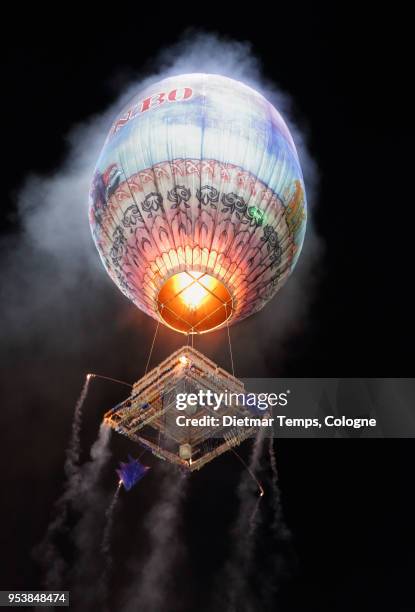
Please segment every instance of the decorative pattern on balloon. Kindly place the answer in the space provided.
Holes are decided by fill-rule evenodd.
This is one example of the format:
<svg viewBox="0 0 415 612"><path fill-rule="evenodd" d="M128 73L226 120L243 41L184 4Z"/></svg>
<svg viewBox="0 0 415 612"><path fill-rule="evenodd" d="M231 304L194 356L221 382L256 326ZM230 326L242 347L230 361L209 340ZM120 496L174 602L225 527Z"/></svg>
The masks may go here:
<svg viewBox="0 0 415 612"><path fill-rule="evenodd" d="M109 274L127 296L142 309L153 317L157 317L157 297L162 284L173 275L186 270L200 271L219 279L228 289L232 296L234 310L233 321L239 320L260 309L280 287L290 273L305 223L305 201L301 183L296 180L291 190L280 194L276 193L250 173L235 165L214 160L178 159L160 163L127 177L114 163L101 174L97 172L92 183L90 219L94 237Z"/></svg>

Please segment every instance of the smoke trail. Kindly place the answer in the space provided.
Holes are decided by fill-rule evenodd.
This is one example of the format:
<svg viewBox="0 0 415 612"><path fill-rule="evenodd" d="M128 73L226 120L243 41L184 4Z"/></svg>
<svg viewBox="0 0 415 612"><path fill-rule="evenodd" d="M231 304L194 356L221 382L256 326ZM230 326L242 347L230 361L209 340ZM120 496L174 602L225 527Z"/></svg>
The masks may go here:
<svg viewBox="0 0 415 612"><path fill-rule="evenodd" d="M79 519L71 535L76 548L76 561L68 577L69 582L72 586L72 592L74 600L79 599L85 610L96 604L98 578L101 573L99 561L97 557L103 526L102 508L105 503L105 495L99 486L99 481L110 456L109 445L111 430L107 425L101 424L97 438L90 450L91 459L81 467L80 484L77 495L72 501L74 508L79 515Z"/></svg>
<svg viewBox="0 0 415 612"><path fill-rule="evenodd" d="M103 536L101 547L101 551L106 558L106 562L108 566L110 565L112 560L110 556L110 541L113 523L115 509L118 501L120 489L122 483L120 482L117 487L113 497L110 505L105 513L106 521Z"/></svg>
<svg viewBox="0 0 415 612"><path fill-rule="evenodd" d="M88 393L90 378L89 373L86 378L79 397L75 406L70 442L66 451L65 470L66 479L63 492L55 503L56 516L49 525L44 539L34 551L35 558L39 560L45 572L44 581L45 586L49 588L59 588L62 584L62 580L65 569L65 562L56 543L57 538L64 533L70 503L79 494L80 480L80 469L79 465L80 455L80 434L82 418L82 409Z"/></svg>
<svg viewBox="0 0 415 612"><path fill-rule="evenodd" d="M225 566L223 574L223 581L219 588L219 598L222 600L217 602L216 608L225 609L229 612L256 609L251 601L251 594L248 585L247 576L250 570L254 554L257 529L260 523L260 516L258 509L260 499L256 483L248 472L244 470L238 488L239 508L235 526L232 535L233 545L229 559ZM264 431L262 427L255 438L248 466L250 471L254 473L259 469L264 443Z"/></svg>
<svg viewBox="0 0 415 612"><path fill-rule="evenodd" d="M238 490L240 503L236 526L234 532L234 546L229 560L225 568L225 582L221 592L222 602L220 607L230 612L255 612L259 609L270 610L275 609L275 595L283 579L287 573L288 561L292 554L290 547L290 533L284 522L278 478L277 465L273 441L270 437L268 448L269 462L271 470L269 481L269 500L272 514L269 521L264 522L261 514L257 512L259 498L255 498L255 487L249 487L248 475L243 474ZM264 445L264 430L261 430L256 438L249 466L253 471L260 469L260 460ZM255 573L253 566L257 531L261 528L263 539L267 544L267 556L259 558L255 565Z"/></svg>
<svg viewBox="0 0 415 612"><path fill-rule="evenodd" d="M96 487L103 468L109 456L108 445L111 429L101 424L98 437L92 446L90 452L91 460L82 466L78 466L74 460L79 453L76 449L79 444L79 428L75 425L73 429L70 447L69 460L65 468L68 477L63 494L57 501L55 505L57 513L55 518L49 525L44 539L34 551L34 556L41 565L45 573L44 584L49 588L59 589L62 585L68 568L59 547L59 537L63 538L68 534L69 528L67 524L69 512L73 511L81 516L74 532L75 542L79 551L83 554L81 561L77 566L79 573L83 569L85 552L89 552L88 544L92 541L92 536L96 528L94 523L98 510L94 504L99 501L100 494ZM86 396L87 382L77 403L78 415Z"/></svg>
<svg viewBox="0 0 415 612"><path fill-rule="evenodd" d="M143 568L135 568L138 575L138 580L134 579L131 587L125 597L123 612L134 612L138 609L142 609L148 612L165 612L167 608L166 603L172 579L173 568L182 552L182 546L179 534L178 535L182 503L186 492L187 474L174 474L171 469L163 465L164 476L160 486L161 498L150 514L149 519L146 525L149 537L151 550L148 559Z"/></svg>
<svg viewBox="0 0 415 612"><path fill-rule="evenodd" d="M66 564L56 542L56 537L64 531L67 517L67 500L62 496L55 504L57 515L49 525L43 540L33 551L33 556L41 566L44 574L43 581L43 586L48 589L61 589L63 577L66 568Z"/></svg>
<svg viewBox="0 0 415 612"><path fill-rule="evenodd" d="M265 610L270 610L275 608L275 597L282 581L288 573L288 567L289 563L292 559L291 540L291 534L284 521L280 489L278 483L278 475L277 464L274 446L274 440L271 436L269 439L269 458L271 470L270 486L271 490L271 505L272 515L267 534L269 554L263 561L263 565L258 573L259 578L258 583L258 591L261 595L261 608Z"/></svg>
<svg viewBox="0 0 415 612"><path fill-rule="evenodd" d="M272 437L270 437L269 440L269 455L270 463L272 474L272 479L271 481L274 489L275 488L279 485L278 484L279 477L278 472L276 458L274 446L274 442Z"/></svg>
<svg viewBox="0 0 415 612"><path fill-rule="evenodd" d="M258 518L258 513L260 505L260 503L262 499L262 495L259 495L256 500L255 505L250 517L249 522L249 534L252 540L254 533L259 523Z"/></svg>
<svg viewBox="0 0 415 612"><path fill-rule="evenodd" d="M281 495L278 483L279 478L278 473L277 464L274 446L274 440L271 436L269 439L269 455L271 470L271 484L272 498L271 498L273 510L273 519L271 527L274 533L277 533L281 536L289 538L289 532L284 522L281 501Z"/></svg>
<svg viewBox="0 0 415 612"><path fill-rule="evenodd" d="M108 579L112 564L111 549L110 551L112 530L116 507L119 499L119 495L122 483L123 482L119 482L110 504L105 513L105 523L101 545L101 552L104 558L104 567L97 589L98 598L102 601L104 606L107 606L108 590Z"/></svg>
<svg viewBox="0 0 415 612"><path fill-rule="evenodd" d="M89 373L86 378L80 395L75 406L70 443L66 452L65 471L66 474L69 479L74 478L78 478L79 471L80 449L80 435L82 420L82 409L88 393L91 376Z"/></svg>

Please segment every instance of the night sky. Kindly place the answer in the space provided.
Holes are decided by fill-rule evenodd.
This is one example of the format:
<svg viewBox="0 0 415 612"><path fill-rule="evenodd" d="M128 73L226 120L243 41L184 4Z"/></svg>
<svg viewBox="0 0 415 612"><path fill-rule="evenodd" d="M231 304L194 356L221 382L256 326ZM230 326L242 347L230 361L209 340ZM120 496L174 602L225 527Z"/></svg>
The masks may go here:
<svg viewBox="0 0 415 612"><path fill-rule="evenodd" d="M415 302L413 296L413 205L409 153L408 74L404 14L362 13L362 8L338 10L287 3L259 11L259 6L218 8L198 5L198 11L160 8L145 12L142 4L105 7L90 17L80 12L10 19L10 41L2 40L2 126L1 307L6 312L1 325L2 422L1 589L41 589L42 573L31 552L44 535L62 486L64 457L75 403L87 371L98 372L132 382L142 376L155 324L129 304L103 272L95 281L74 266L75 281L59 296L56 287L62 286L60 263L32 246L18 256L23 222L17 205L23 185L31 174L46 178L60 170L70 147L69 130L107 109L126 85L155 71L159 53L199 30L237 41L248 41L267 78L293 99L292 116L307 135L310 152L318 167L319 182L313 218L323 249L306 313L281 344L267 338L260 317L269 317L270 311L232 328L233 338L254 337L263 357L257 366L236 351L236 366L239 376L354 377L412 377ZM284 515L292 536L285 577L269 609L258 602L257 609L295 612L367 610L406 612L415 609L413 586L415 543L412 440L323 440L281 440L276 446ZM236 486L242 469L234 457L223 456L192 477L184 504L180 530L184 551L175 565L175 583L162 611L210 609L209 598L227 558L231 525L237 510ZM111 609L118 609L118 597L134 578L135 567L148 553L143 525L160 493L156 459L148 459L154 469L130 494L122 493L113 536L114 567L110 577ZM94 380L86 407L81 442L85 461L104 412L125 397L125 388ZM112 455L97 498L97 513L103 515L114 487L116 463L135 447L116 435L111 442ZM275 580L266 563L273 554L263 526L251 584ZM225 333L216 332L198 346L228 369ZM152 365L181 345L181 338L165 328L159 335ZM69 544L61 543L69 564L78 562ZM77 601L73 609L99 609ZM249 444L244 444L242 456L249 456ZM264 500L264 518L270 512Z"/></svg>

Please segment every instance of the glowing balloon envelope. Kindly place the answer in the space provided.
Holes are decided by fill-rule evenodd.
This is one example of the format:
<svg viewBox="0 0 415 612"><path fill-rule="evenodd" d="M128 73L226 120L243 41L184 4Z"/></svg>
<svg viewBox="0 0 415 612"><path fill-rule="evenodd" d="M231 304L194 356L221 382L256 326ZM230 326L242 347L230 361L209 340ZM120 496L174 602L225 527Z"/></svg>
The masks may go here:
<svg viewBox="0 0 415 612"><path fill-rule="evenodd" d="M186 333L203 333L240 320L260 310L283 285L295 265L301 250L306 226L306 203L302 173L294 142L280 114L262 95L242 83L222 76L203 74L189 74L165 79L139 92L114 121L99 159L93 181L90 200L90 223L95 243L108 273L124 294L140 309L174 329Z"/></svg>

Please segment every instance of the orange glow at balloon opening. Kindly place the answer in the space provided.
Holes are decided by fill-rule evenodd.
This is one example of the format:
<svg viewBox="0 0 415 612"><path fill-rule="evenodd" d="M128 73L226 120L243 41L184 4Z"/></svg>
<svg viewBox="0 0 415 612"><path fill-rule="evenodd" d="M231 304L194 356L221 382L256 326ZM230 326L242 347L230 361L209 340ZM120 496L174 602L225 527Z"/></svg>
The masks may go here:
<svg viewBox="0 0 415 612"><path fill-rule="evenodd" d="M232 297L229 291L219 279L200 271L185 271L173 275L164 283L160 290L157 301L159 313L166 324L177 331L185 333L204 333L222 325L228 319L232 316L234 310Z"/></svg>

